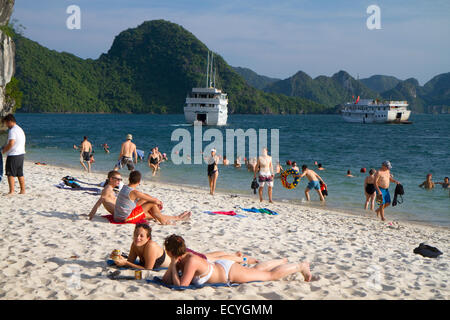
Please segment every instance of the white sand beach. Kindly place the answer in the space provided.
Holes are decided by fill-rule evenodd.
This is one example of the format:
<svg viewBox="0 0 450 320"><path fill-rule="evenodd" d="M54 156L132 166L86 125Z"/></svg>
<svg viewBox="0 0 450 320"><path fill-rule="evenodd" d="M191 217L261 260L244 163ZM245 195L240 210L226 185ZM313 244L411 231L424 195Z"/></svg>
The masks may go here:
<svg viewBox="0 0 450 320"><path fill-rule="evenodd" d="M162 246L165 237L174 233L182 235L189 247L199 252L239 250L262 261L285 257L291 262L306 260L310 262L312 273L321 277L318 281L307 283L299 273L278 281L242 284L236 287L207 287L195 290L176 291L141 280L111 280L105 276L112 268L107 266L106 261L111 251L117 249L128 252L131 244L134 224L115 225L102 218L107 212L102 206L93 221L87 221L87 215L98 198L82 191L61 190L55 187L63 176L71 175L89 183L98 183L106 179L106 172L86 174L79 170L25 162L26 195L7 196L8 186L5 180L0 184L0 299L153 299L175 300L197 299L202 300L221 299L225 300L244 299L256 300L295 299L450 299L450 233L449 229L403 222L399 222L400 228L390 228L387 223L377 220L372 213L360 216L284 202L263 202L262 206L278 212L277 216L241 211L238 207L260 207L258 196L248 197L219 193L214 196L209 196L205 175L205 189L167 185L152 182L146 175L140 189L164 202L164 214L175 215L189 209L193 214L190 221L171 226L163 226L152 223L153 239ZM423 241L445 253L436 259L426 258L412 252ZM203 211L234 211L247 217L209 215ZM165 271L149 271L150 275L162 276ZM128 178L128 171L122 170L123 177ZM387 210L387 220L394 218Z"/></svg>

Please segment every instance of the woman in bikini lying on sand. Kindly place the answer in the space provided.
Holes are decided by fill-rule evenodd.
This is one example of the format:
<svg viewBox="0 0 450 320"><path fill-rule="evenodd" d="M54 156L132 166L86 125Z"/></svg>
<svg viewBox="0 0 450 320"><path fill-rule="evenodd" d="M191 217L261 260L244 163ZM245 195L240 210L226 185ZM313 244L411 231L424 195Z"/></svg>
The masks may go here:
<svg viewBox="0 0 450 320"><path fill-rule="evenodd" d="M163 278L164 283L180 286L187 286L191 284L198 285L202 285L206 283L244 283L254 281L267 281L278 280L286 276L297 272L301 272L307 282L312 280L312 277L308 262L292 263L287 263L287 258L259 263L253 267L245 267L234 261L223 257L212 262L201 258L187 251L184 239L180 236L172 235L166 238L164 244L167 255L171 258L171 262ZM180 278L179 274L180 270L182 274Z"/></svg>
<svg viewBox="0 0 450 320"><path fill-rule="evenodd" d="M165 250L159 246L156 242L151 239L151 227L147 224L137 224L134 231L133 240L128 257L127 259L122 256L116 256L111 252L111 256L117 266L125 266L133 268L144 269L149 270L164 267L169 267L171 261L170 257L166 254ZM228 259L241 264L245 260L250 264L259 263L256 259L246 257L240 252L236 252L235 254L231 254L221 251L217 251L204 254L198 253L189 249L185 249L189 252L205 260L212 261L220 259ZM139 256L140 265L136 265L134 262Z"/></svg>

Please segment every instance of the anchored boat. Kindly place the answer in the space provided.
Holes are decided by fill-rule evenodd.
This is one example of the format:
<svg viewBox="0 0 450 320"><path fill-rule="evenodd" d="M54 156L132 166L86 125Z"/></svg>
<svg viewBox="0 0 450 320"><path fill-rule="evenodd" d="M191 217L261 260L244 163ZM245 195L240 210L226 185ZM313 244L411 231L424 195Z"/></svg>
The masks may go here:
<svg viewBox="0 0 450 320"><path fill-rule="evenodd" d="M349 102L345 104L341 111L342 116L346 122L369 123L412 123L408 121L411 112L408 108L408 101L398 101L371 99L359 99L359 96L355 102Z"/></svg>
<svg viewBox="0 0 450 320"><path fill-rule="evenodd" d="M214 125L221 126L227 124L228 108L227 110L228 101L227 94L216 88L215 78L216 80L216 70L213 71L213 61L214 59L213 54L208 52L206 79L206 87L202 88L193 88L191 93L187 96L185 104L184 111L186 122L191 124Z"/></svg>

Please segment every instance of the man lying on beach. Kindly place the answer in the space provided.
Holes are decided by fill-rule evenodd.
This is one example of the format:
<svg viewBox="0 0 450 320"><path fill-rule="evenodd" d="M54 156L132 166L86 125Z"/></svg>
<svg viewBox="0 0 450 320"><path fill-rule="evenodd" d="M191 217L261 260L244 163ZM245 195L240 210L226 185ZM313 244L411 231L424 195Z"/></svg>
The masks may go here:
<svg viewBox="0 0 450 320"><path fill-rule="evenodd" d="M128 170L131 171L135 168L134 164L137 164L138 157L135 144L131 142L132 138L132 134L127 134L126 139L126 141L122 143L121 149L118 160L119 160L118 165L117 163L114 169L114 170L118 170L122 168L123 166L127 165ZM133 162L133 158L134 156L134 160Z"/></svg>
<svg viewBox="0 0 450 320"><path fill-rule="evenodd" d="M278 280L296 272L300 272L303 276L305 281L308 282L312 280L309 263L305 262L293 263L287 263L287 258L259 263L252 267L247 267L227 258L222 258L213 262L206 260L187 250L184 239L180 236L173 234L165 239L164 245L167 255L172 259L168 268L162 279L165 283L179 286L198 285L202 285L206 283L243 283L255 281L269 281Z"/></svg>
<svg viewBox="0 0 450 320"><path fill-rule="evenodd" d="M152 230L148 224L141 223L143 224L137 224L133 233L133 241L127 259L122 256L117 256L114 251L112 252L110 256L114 261L117 266L123 267L127 267L150 270L160 268L165 268L169 267L171 260L162 247L152 240L151 232ZM233 254L221 251L217 251L203 254L187 249L190 252L212 262L221 259L228 259L240 263L246 262L248 264L253 264L258 263L258 260L245 256L239 251ZM139 265L135 264L136 258L139 258Z"/></svg>
<svg viewBox="0 0 450 320"><path fill-rule="evenodd" d="M312 170L307 168L307 165L304 164L302 167L302 174L299 175L300 179L301 178L305 176L308 178L309 182L305 190L305 194L307 201L311 201L310 200L309 190L314 188L317 192L320 198L320 201L325 201L325 200L321 191L321 189L319 181L321 181L325 187L326 188L328 188L326 184L318 174Z"/></svg>
<svg viewBox="0 0 450 320"><path fill-rule="evenodd" d="M114 214L115 205L116 201L116 193L114 192L114 188L118 187L122 180L121 174L117 171L110 171L108 174L107 183L104 187L102 191L101 195L98 201L97 201L89 214L88 219L92 220L98 209L102 204L109 213Z"/></svg>
<svg viewBox="0 0 450 320"><path fill-rule="evenodd" d="M129 184L123 186L117 197L114 212L114 221L119 222L136 222L145 219L154 219L163 225L173 224L177 221L184 221L189 219L192 213L186 211L177 216L169 216L161 214L162 207L163 205L161 201L137 190L136 189L140 184L142 176L139 171L132 171L129 176Z"/></svg>

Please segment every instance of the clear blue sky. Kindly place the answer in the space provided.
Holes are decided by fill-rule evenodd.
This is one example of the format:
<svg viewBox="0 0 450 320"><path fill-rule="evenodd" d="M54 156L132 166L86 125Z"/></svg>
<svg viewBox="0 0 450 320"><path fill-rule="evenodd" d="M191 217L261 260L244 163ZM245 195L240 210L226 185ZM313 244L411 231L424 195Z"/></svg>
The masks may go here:
<svg viewBox="0 0 450 320"><path fill-rule="evenodd" d="M450 71L450 0L419 1L415 0L356 0L352 1L308 0L101 0L16 0L13 17L26 27L24 35L53 50L70 52L80 57L97 59L100 54L108 51L115 36L125 29L135 27L147 20L162 19L179 24L192 33L212 50L221 55L230 65L247 67L260 74L284 79L301 70L313 77L320 75L331 75L340 70L345 70L355 77L363 78L376 74L392 75L402 79L416 77L422 85L436 75ZM66 29L67 7L74 4L81 8L81 30L70 30ZM367 7L374 4L381 8L381 30L369 30L365 24L370 14L366 13Z"/></svg>

